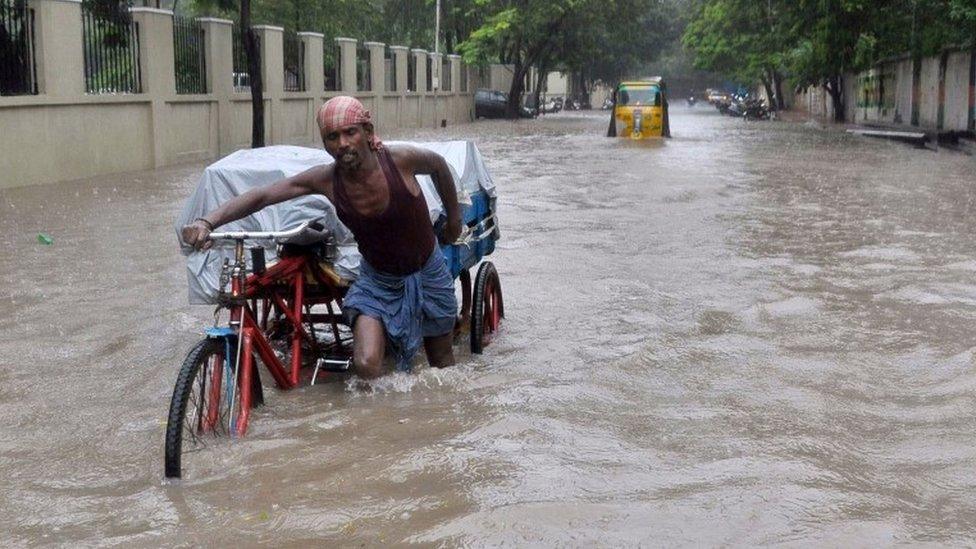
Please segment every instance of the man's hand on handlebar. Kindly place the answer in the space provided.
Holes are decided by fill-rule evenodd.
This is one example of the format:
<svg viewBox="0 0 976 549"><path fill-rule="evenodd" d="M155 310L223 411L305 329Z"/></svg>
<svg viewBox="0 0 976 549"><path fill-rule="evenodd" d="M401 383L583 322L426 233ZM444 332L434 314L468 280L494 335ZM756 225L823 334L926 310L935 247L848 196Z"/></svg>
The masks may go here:
<svg viewBox="0 0 976 549"><path fill-rule="evenodd" d="M184 242L199 251L209 249L213 246L213 242L209 237L212 230L205 221L198 219L183 227L181 231L181 235Z"/></svg>

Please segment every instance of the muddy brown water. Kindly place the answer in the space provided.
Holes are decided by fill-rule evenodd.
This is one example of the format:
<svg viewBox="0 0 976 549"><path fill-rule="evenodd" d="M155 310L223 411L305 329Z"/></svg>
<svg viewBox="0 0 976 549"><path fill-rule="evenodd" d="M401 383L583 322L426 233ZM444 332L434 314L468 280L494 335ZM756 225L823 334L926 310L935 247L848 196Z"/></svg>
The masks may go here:
<svg viewBox="0 0 976 549"><path fill-rule="evenodd" d="M496 546L851 545L976 544L976 238L976 163L971 157L858 138L800 123L744 123L701 108L673 112L674 139L663 143L631 143L603 138L604 113L562 114L535 121L496 121L389 136L410 139L475 139L498 186L503 238L494 257L505 292L507 318L502 333L481 357L460 350L457 368L388 377L367 393L337 382L283 393L270 389L246 439L215 447L181 483L162 480L162 440L166 413L178 365L210 319L211 309L187 306L184 272L171 223L201 170L201 165L0 192L0 536L6 545L169 545ZM54 237L53 246L37 242L40 231Z"/></svg>

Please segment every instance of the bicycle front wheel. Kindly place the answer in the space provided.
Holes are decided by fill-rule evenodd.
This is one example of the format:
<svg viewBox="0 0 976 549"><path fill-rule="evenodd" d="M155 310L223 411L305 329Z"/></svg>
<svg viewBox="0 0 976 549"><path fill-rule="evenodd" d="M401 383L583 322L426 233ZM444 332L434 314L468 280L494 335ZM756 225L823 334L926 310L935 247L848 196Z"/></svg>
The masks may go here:
<svg viewBox="0 0 976 549"><path fill-rule="evenodd" d="M165 437L165 477L179 479L182 475L182 463L185 455L202 451L211 443L234 432L234 424L240 413L240 393L235 374L234 357L236 350L223 339L208 338L201 341L190 350L179 371L170 406Z"/></svg>

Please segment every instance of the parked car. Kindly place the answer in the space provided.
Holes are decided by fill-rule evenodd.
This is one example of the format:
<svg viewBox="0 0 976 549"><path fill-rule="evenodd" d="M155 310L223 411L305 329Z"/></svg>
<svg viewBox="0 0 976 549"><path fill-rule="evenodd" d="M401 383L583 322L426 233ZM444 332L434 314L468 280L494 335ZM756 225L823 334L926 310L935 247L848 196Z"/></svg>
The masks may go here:
<svg viewBox="0 0 976 549"><path fill-rule="evenodd" d="M506 93L495 90L480 89L475 91L475 118L505 118L508 97ZM524 118L532 118L536 115L528 108L521 106L519 115Z"/></svg>

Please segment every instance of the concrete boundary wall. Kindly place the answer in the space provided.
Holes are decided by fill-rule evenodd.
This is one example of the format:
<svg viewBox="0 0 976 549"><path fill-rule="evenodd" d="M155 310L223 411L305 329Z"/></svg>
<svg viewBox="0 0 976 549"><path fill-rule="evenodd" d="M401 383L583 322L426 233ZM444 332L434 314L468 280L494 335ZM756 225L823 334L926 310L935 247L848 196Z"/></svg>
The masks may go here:
<svg viewBox="0 0 976 549"><path fill-rule="evenodd" d="M946 50L941 55L922 58L917 64L907 56L883 62L867 71L845 74L845 115L848 122L867 123L902 124L932 130L966 132L976 130L976 63L976 48ZM796 93L796 107L818 117L833 118L833 110L829 95L820 87L810 87Z"/></svg>
<svg viewBox="0 0 976 549"><path fill-rule="evenodd" d="M85 94L81 2L66 0L34 0L39 95L0 96L0 188L37 184L214 159L251 145L251 93L236 92L233 84L232 21L210 18L199 19L204 30L207 94L180 95L176 93L172 11L132 7L132 17L139 25L139 46L143 94ZM474 120L473 92L477 88L476 73L461 64L460 56L448 55L451 89L406 91L407 48L392 46L398 90L385 92L384 44L369 43L372 91L356 91L356 40L336 38L342 57L342 92L324 91L323 58L324 35L312 32L298 33L305 46L306 92L284 92L283 33L281 27L259 26L265 99L265 137L268 144L322 145L313 116L320 103L338 94L355 95L370 109L379 132L395 128L420 128L467 122ZM460 70L468 71L468 91L459 91ZM412 50L418 61L431 57L425 50ZM419 82L426 83L425 66L418 64Z"/></svg>

